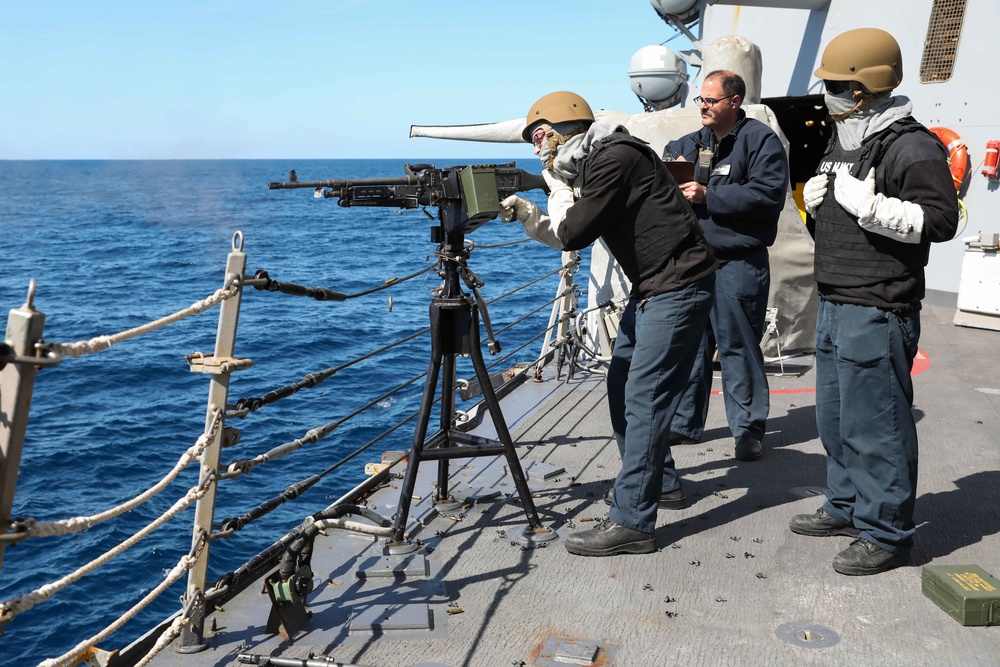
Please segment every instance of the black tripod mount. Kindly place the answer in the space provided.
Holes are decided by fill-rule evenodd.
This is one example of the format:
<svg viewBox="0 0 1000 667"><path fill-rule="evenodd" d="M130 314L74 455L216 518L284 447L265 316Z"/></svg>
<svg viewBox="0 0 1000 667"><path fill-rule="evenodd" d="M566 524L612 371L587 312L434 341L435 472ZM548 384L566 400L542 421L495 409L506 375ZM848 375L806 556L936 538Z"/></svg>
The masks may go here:
<svg viewBox="0 0 1000 667"><path fill-rule="evenodd" d="M469 251L465 248L463 231L453 231L446 234L438 247L439 269L444 281L440 292L431 299L430 310L431 357L393 528L394 532L388 547L408 545L405 533L419 465L424 460L438 460L438 475L434 501L441 504L449 502L449 459L504 455L528 522L525 534L526 541L540 542L555 539L556 533L541 523L482 355L477 300L463 291L459 280L463 279L478 294L476 279L467 268L466 261ZM482 440L454 428L456 355L470 356L500 444L472 444ZM440 377L441 386L440 428L428 438L427 431ZM491 352L499 352L499 345L491 340Z"/></svg>

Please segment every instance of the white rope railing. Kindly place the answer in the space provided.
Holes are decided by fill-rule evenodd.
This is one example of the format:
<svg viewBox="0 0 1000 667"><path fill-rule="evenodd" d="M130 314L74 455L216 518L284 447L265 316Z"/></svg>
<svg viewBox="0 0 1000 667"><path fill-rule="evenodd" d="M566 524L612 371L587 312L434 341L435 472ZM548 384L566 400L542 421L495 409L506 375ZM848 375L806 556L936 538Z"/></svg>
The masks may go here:
<svg viewBox="0 0 1000 667"><path fill-rule="evenodd" d="M10 533L0 534L0 541L18 542L33 537L47 537L71 534L84 531L94 526L123 514L146 502L172 483L183 470L193 462L199 459L204 449L217 432L223 413L217 409L213 415L208 433L203 434L180 458L171 471L156 484L141 494L126 502L94 515L75 517L56 521L38 522L32 518L21 518L11 524Z"/></svg>
<svg viewBox="0 0 1000 667"><path fill-rule="evenodd" d="M159 517L142 529L112 549L68 575L17 598L0 602L0 622L6 623L19 613L26 611L47 600L56 593L64 589L85 575L110 561L113 558L125 552L149 534L181 512L204 495L215 480L215 474L205 477L197 487L193 487L170 508Z"/></svg>
<svg viewBox="0 0 1000 667"><path fill-rule="evenodd" d="M224 420L224 413L216 409L209 428L179 459L173 468L156 484L127 502L94 515L40 523L33 519L20 519L11 526L14 533L0 534L0 541L18 541L32 537L44 537L77 533L121 515L147 502L176 480L180 473L200 457ZM204 495L220 477L210 473L173 504L169 510L117 546L68 575L12 600L0 601L0 628L18 614L33 608L131 548L155 530L185 510ZM207 310L240 293L242 276L233 276L222 289L182 310L135 328L74 343L49 343L44 346L56 354L75 358L104 351L113 345L146 334ZM68 667L78 664L84 654L115 633L190 571L210 538L203 532L190 554L181 558L158 586L106 628L62 655L42 661L37 667ZM310 430L304 436L258 456L248 463L249 468L279 458L295 450L323 439L339 426L339 420ZM186 625L190 624L194 606L188 603L157 639L151 650L137 664L143 667L180 635ZM382 516L366 517L380 525L369 525L347 519L336 519L320 524L323 528L346 529L378 536L391 535L392 528Z"/></svg>
<svg viewBox="0 0 1000 667"><path fill-rule="evenodd" d="M89 340L70 343L51 343L46 347L60 355L76 358L84 355L97 353L107 349L112 345L144 334L205 311L227 299L236 296L240 290L240 280L238 276L227 286L218 290L210 296L193 304L187 308L172 314L140 326L115 334L95 337Z"/></svg>
<svg viewBox="0 0 1000 667"><path fill-rule="evenodd" d="M30 537L43 537L79 533L121 515L146 503L166 489L192 463L199 460L218 434L225 417L224 409L215 409L210 415L210 422L204 433L179 458L173 468L154 485L126 502L93 515L46 522L20 518L0 527L0 542L19 542ZM189 489L165 512L116 546L67 575L11 600L0 600L0 630L18 614L30 610L133 547L146 537L211 492L218 479L216 471L203 471L198 485ZM43 343L38 346L53 358L71 357L75 358L104 351L114 345L146 334L202 313L233 297L239 297L243 284L242 266L234 271L229 269L225 285L207 297L169 315L121 332L70 343ZM200 530L190 552L179 560L163 580L138 603L103 630L60 656L42 661L38 667L67 667L78 664L102 641L109 637L132 619L158 597L185 576L196 564L210 538L206 530ZM158 640L151 651L138 664L146 665L190 623L193 606L188 604ZM234 236L234 251L239 250Z"/></svg>
<svg viewBox="0 0 1000 667"><path fill-rule="evenodd" d="M191 553L181 558L162 582L127 612L99 633L79 644L63 655L40 662L37 667L71 667L79 662L80 656L114 633L171 586L182 578L196 563L198 555L207 541L203 536ZM160 638L151 650L138 664L144 666L178 635L183 625L190 621L189 610L176 619ZM173 635L168 637L173 631Z"/></svg>
<svg viewBox="0 0 1000 667"><path fill-rule="evenodd" d="M136 667L144 667L150 663L155 657L159 653L173 642L180 634L184 626L192 621L188 615L183 615L176 618L157 640L146 656L136 663ZM44 667L40 664L39 667Z"/></svg>

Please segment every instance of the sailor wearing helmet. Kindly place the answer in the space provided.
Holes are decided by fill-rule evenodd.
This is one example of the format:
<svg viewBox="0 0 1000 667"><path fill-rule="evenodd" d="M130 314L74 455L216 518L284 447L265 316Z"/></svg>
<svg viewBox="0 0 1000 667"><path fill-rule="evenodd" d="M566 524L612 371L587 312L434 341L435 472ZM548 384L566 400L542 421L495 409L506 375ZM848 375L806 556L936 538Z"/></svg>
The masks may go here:
<svg viewBox="0 0 1000 667"><path fill-rule="evenodd" d="M545 167L543 174L551 190L548 215L532 203L513 195L502 202L502 219L520 221L529 235L551 246L566 250L579 250L602 238L632 284L629 302L622 317L607 380L610 417L623 464L609 495L611 506L607 519L594 529L571 534L563 543L568 551L577 555L602 556L623 553L648 553L656 550L654 533L658 508L685 505L677 471L663 463L669 459L669 426L688 377L711 307L716 261L690 207L655 151L620 127L596 122L588 102L574 93L562 91L543 96L529 110L522 138L531 143Z"/></svg>
<svg viewBox="0 0 1000 667"><path fill-rule="evenodd" d="M804 186L803 199L815 237L814 272L821 298L816 327L816 411L818 431L827 455L827 502L814 513L797 515L790 520L791 532L812 536L849 536L856 539L833 559L833 569L845 575L872 575L908 563L913 542L917 473L917 430L912 412L913 386L910 375L920 333L920 309L930 243L950 240L958 225L958 204L943 144L912 117L909 99L890 94L902 81L902 61L898 43L887 31L864 27L836 36L827 46L815 75L824 80L827 106L835 123L833 137L815 175Z"/></svg>

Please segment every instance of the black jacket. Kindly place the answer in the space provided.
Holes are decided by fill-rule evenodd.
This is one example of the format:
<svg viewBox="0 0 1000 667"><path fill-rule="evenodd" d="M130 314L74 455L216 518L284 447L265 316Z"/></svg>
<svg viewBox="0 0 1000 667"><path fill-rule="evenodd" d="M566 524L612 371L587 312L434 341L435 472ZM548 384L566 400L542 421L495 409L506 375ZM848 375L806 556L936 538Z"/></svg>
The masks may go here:
<svg viewBox="0 0 1000 667"><path fill-rule="evenodd" d="M644 143L630 136L622 127L616 132L596 142L585 160L580 179L580 196L569 208L557 234L567 250L583 249L602 237L632 284L631 297L644 298L680 288L713 272L717 267L717 263L691 209L655 152Z"/></svg>

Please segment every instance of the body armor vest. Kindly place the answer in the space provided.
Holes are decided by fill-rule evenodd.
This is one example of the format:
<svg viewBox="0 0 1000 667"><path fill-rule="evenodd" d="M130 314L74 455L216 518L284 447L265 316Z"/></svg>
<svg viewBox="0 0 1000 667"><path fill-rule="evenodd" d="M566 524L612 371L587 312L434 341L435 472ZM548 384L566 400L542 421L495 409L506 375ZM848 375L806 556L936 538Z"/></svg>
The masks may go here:
<svg viewBox="0 0 1000 667"><path fill-rule="evenodd" d="M899 136L910 131L926 130L911 117L895 122L885 130L864 140L860 149L847 151L840 147L835 134L817 170L818 174L827 173L829 177L827 194L816 212L814 274L817 283L842 287L861 287L899 278L919 271L926 265L929 249L927 243L905 244L865 230L859 226L857 218L842 208L834 196L835 171L842 165L848 165L853 176L863 180L871 168L880 165L887 149ZM884 191L886 179L876 174L876 191L890 197L897 193Z"/></svg>

